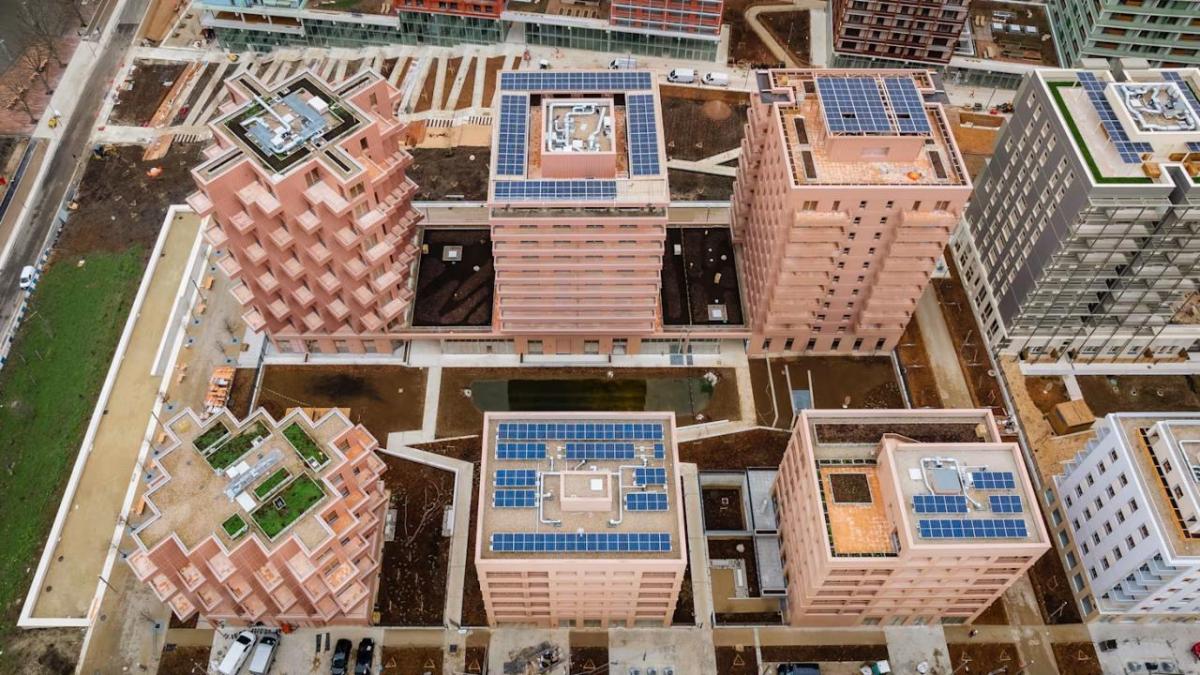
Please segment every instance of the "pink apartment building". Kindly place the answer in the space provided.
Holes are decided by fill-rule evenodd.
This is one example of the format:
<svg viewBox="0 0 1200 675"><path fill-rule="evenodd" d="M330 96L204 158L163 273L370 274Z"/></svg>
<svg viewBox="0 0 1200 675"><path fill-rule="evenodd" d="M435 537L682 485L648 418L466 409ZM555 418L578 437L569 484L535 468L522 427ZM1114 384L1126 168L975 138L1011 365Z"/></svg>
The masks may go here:
<svg viewBox="0 0 1200 675"><path fill-rule="evenodd" d="M475 563L490 625L527 624L550 626L669 625L688 561L675 439L674 415L667 413L490 413L485 416Z"/></svg>
<svg viewBox="0 0 1200 675"><path fill-rule="evenodd" d="M758 72L732 200L734 239L741 244L744 293L751 320L750 352L790 352L877 353L893 350L906 326L970 194L971 182L952 136L931 72L902 70L774 70Z"/></svg>
<svg viewBox="0 0 1200 675"><path fill-rule="evenodd" d="M392 336L408 324L413 270L419 254L416 238L420 216L410 205L417 186L404 174L412 159L400 146L405 126L393 115L401 94L374 72L364 72L333 88L306 70L270 90L246 72L227 82L235 100L212 125L216 144L205 150L209 160L192 171L199 189L187 201L200 216L213 216L205 236L218 251L228 251L217 264L237 283L232 292L246 308L244 319L252 329L265 331L282 352L391 352L404 346Z"/></svg>
<svg viewBox="0 0 1200 675"><path fill-rule="evenodd" d="M637 71L562 72L552 71L524 72L508 71L500 73L489 191L490 222L495 269L495 333L515 340L517 351L531 354L636 352L641 340L661 331L660 292L669 195L657 85L652 73Z"/></svg>
<svg viewBox="0 0 1200 675"><path fill-rule="evenodd" d="M972 622L1050 548L1034 489L1016 444L1002 442L990 410L807 410L800 413L776 480L775 495L787 586L787 619L795 626L905 625Z"/></svg>
<svg viewBox="0 0 1200 675"><path fill-rule="evenodd" d="M262 409L240 422L225 410L205 420L187 409L166 424L167 442L153 454L146 471L145 516L132 532L138 549L127 559L139 580L146 582L181 621L198 615L210 623L310 626L370 623L381 557L383 516L389 496L379 477L386 467L376 455L377 441L361 426L353 425L336 409L314 421L297 409L277 422Z"/></svg>

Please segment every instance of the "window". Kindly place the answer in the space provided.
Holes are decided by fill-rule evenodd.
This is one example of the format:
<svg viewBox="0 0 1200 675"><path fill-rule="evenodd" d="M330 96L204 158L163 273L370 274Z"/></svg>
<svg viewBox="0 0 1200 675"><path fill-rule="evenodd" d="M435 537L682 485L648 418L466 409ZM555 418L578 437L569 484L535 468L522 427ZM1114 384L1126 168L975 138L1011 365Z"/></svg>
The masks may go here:
<svg viewBox="0 0 1200 675"><path fill-rule="evenodd" d="M535 355L543 353L543 342L540 340L529 340L527 344L527 352L530 354L535 354Z"/></svg>
<svg viewBox="0 0 1200 675"><path fill-rule="evenodd" d="M584 345L584 354L598 354L600 346L598 340L585 340Z"/></svg>
<svg viewBox="0 0 1200 675"><path fill-rule="evenodd" d="M1138 532L1143 539L1147 539L1150 535L1148 528L1144 525L1140 525L1138 528Z"/></svg>
<svg viewBox="0 0 1200 675"><path fill-rule="evenodd" d="M816 211L818 207L818 201L814 200L803 201L802 211Z"/></svg>
<svg viewBox="0 0 1200 675"><path fill-rule="evenodd" d="M1139 507L1138 506L1136 499L1130 499L1128 503L1129 508L1131 512L1137 512Z"/></svg>

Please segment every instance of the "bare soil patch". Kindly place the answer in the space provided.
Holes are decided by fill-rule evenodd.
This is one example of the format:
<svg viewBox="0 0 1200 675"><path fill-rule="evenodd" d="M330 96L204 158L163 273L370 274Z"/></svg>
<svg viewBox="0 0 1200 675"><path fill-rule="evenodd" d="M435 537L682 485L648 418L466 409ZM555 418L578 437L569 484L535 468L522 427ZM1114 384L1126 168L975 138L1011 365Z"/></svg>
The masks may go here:
<svg viewBox="0 0 1200 675"><path fill-rule="evenodd" d="M487 664L487 649L484 647L469 647L465 649L464 658L464 672L469 675L483 675L485 669Z"/></svg>
<svg viewBox="0 0 1200 675"><path fill-rule="evenodd" d="M456 111L471 107L474 95L478 59L473 59L468 64L468 69L458 98L453 107ZM490 105L490 101L484 101L480 102L485 106Z"/></svg>
<svg viewBox="0 0 1200 675"><path fill-rule="evenodd" d="M1149 376L1134 375L1130 376L1079 376L1077 380L1085 400L1095 415L1102 416L1114 412L1140 411L1145 412L1192 411L1200 410L1200 380L1195 376Z"/></svg>
<svg viewBox="0 0 1200 675"><path fill-rule="evenodd" d="M439 201L451 196L469 201L481 201L486 199L489 174L489 151L486 147L458 146L451 148L411 148L407 151L415 158L406 173L419 187L415 199L419 201Z"/></svg>
<svg viewBox="0 0 1200 675"><path fill-rule="evenodd" d="M764 662L861 662L888 659L888 652L885 643L876 645L806 645L784 646L761 646L761 652Z"/></svg>
<svg viewBox="0 0 1200 675"><path fill-rule="evenodd" d="M877 443L885 433L901 435L922 443L965 443L980 442L980 438L975 424L939 424L935 425L917 424L816 424L814 429L819 443Z"/></svg>
<svg viewBox="0 0 1200 675"><path fill-rule="evenodd" d="M443 85L443 101L439 102L440 109L452 109L455 102L450 100L449 98L453 90L453 85L463 60L462 57L453 57L448 60Z"/></svg>
<svg viewBox="0 0 1200 675"><path fill-rule="evenodd" d="M724 4L722 22L729 26L730 34L729 59L730 64L765 66L782 66L763 42L747 23L744 12L752 6L778 4L771 2L755 2L751 0L732 0Z"/></svg>
<svg viewBox="0 0 1200 675"><path fill-rule="evenodd" d="M992 675L1009 675L1017 673L1020 669L1021 658L1015 644L1007 643L984 643L953 643L948 645L950 660L955 672L988 673Z"/></svg>
<svg viewBox="0 0 1200 675"><path fill-rule="evenodd" d="M381 616L381 626L442 626L446 599L446 578L449 556L450 539L442 536L441 527L445 509L454 502L454 474L438 468L384 454L379 454L389 469L382 476L390 494L389 508L397 511L394 541L384 542L377 607Z"/></svg>
<svg viewBox="0 0 1200 675"><path fill-rule="evenodd" d="M421 91L414 105L413 111L418 113L430 110L434 103L433 96L437 79L437 74L436 61L427 70Z"/></svg>
<svg viewBox="0 0 1200 675"><path fill-rule="evenodd" d="M668 169L668 179L671 198L677 201L726 201L730 199L733 193L734 177L693 172L679 169Z"/></svg>
<svg viewBox="0 0 1200 675"><path fill-rule="evenodd" d="M1074 642L1072 643L1053 643L1052 647L1056 662L1060 673L1074 675L1102 675L1103 671L1098 658L1095 645L1089 642Z"/></svg>
<svg viewBox="0 0 1200 675"><path fill-rule="evenodd" d="M488 58L485 69L485 79L482 102L485 107L492 105L499 77L498 72L506 65L506 61L511 57L502 56Z"/></svg>
<svg viewBox="0 0 1200 675"><path fill-rule="evenodd" d="M744 648L739 651L732 647L715 647L715 655L717 671L720 675L757 675L759 671L758 663L755 651L751 648Z"/></svg>
<svg viewBox="0 0 1200 675"><path fill-rule="evenodd" d="M917 318L912 317L897 347L896 354L902 371L912 407L917 408L939 408L943 407L936 379L933 374L932 365L925 347Z"/></svg>
<svg viewBox="0 0 1200 675"><path fill-rule="evenodd" d="M741 491L735 488L705 487L701 489L704 524L705 531L720 530L746 530L746 524L742 509L742 502Z"/></svg>
<svg viewBox="0 0 1200 675"><path fill-rule="evenodd" d="M226 407L237 419L243 419L248 416L253 394L254 383L258 372L256 369L240 368L235 370L229 397L226 403Z"/></svg>
<svg viewBox="0 0 1200 675"><path fill-rule="evenodd" d="M1028 575L1035 594L1045 623L1051 625L1071 624L1080 623L1081 619L1065 572L1055 545L1030 568Z"/></svg>
<svg viewBox="0 0 1200 675"><path fill-rule="evenodd" d="M721 100L701 100L669 96L663 96L661 100L667 158L699 160L740 147L744 134L748 104L731 104Z"/></svg>
<svg viewBox="0 0 1200 675"><path fill-rule="evenodd" d="M424 244L429 253L422 253L418 271L417 288L412 321L414 326L486 326L491 324L493 307L494 267L489 229L427 229L424 233ZM451 261L444 260L445 250L452 245L461 248L461 258Z"/></svg>
<svg viewBox="0 0 1200 675"><path fill-rule="evenodd" d="M679 460L697 464L699 471L716 470L743 470L749 468L778 468L791 436L789 432L773 429L758 428L749 430L679 443Z"/></svg>
<svg viewBox="0 0 1200 675"><path fill-rule="evenodd" d="M194 675L198 673L204 673L208 671L211 648L207 646L180 646L169 651L163 650L158 671L159 675Z"/></svg>
<svg viewBox="0 0 1200 675"><path fill-rule="evenodd" d="M151 121L154 114L171 89L174 83L187 67L187 63L175 62L140 61L136 63L132 76L118 94L118 102L114 105L109 120L115 125L147 126Z"/></svg>
<svg viewBox="0 0 1200 675"><path fill-rule="evenodd" d="M803 66L810 63L810 12L805 10L796 12L781 12L760 14L759 19L764 26L775 38L778 43L785 48L790 55L799 65Z"/></svg>
<svg viewBox="0 0 1200 675"><path fill-rule="evenodd" d="M1037 408L1044 414L1049 414L1056 405L1070 400L1064 380L1059 377L1025 377L1024 384L1031 399Z"/></svg>
<svg viewBox="0 0 1200 675"><path fill-rule="evenodd" d="M663 323L667 325L741 325L744 321L731 230L723 227L668 228L661 278L662 284L661 294ZM710 305L721 305L725 312L725 321L709 319ZM682 256L674 253L676 245L682 249Z"/></svg>
<svg viewBox="0 0 1200 675"><path fill-rule="evenodd" d="M426 376L426 370L394 366L347 366L280 365L265 366L258 403L277 419L294 407L338 407L350 409L349 419L364 426L384 445L390 432L418 429L422 423Z"/></svg>
<svg viewBox="0 0 1200 675"><path fill-rule="evenodd" d="M1009 618L1003 597L995 601L984 610L975 620L972 624L979 625L1009 625Z"/></svg>
<svg viewBox="0 0 1200 675"><path fill-rule="evenodd" d="M574 675L606 675L610 672L608 651L607 647L600 647L591 646L587 647L570 647L570 653L569 674Z"/></svg>
<svg viewBox="0 0 1200 675"><path fill-rule="evenodd" d="M689 563L686 567L674 612L672 618L672 625L695 625L696 621L693 588Z"/></svg>
<svg viewBox="0 0 1200 675"><path fill-rule="evenodd" d="M784 427L790 424L793 411L791 390L810 390L813 408L904 408L904 400L889 357L807 356L799 357L771 358L770 363L772 370L769 375L763 359L750 359L752 382L761 423L770 425L778 409L777 426Z"/></svg>
<svg viewBox="0 0 1200 675"><path fill-rule="evenodd" d="M431 647L408 647L404 648L384 646L380 649L382 666L380 672L386 675L425 675L425 673L441 673L443 666L443 654L440 649Z"/></svg>
<svg viewBox="0 0 1200 675"><path fill-rule="evenodd" d="M74 673L84 635L83 630L54 628L16 631L7 636L3 644L4 653L3 666L21 664L19 672L23 675L61 675L65 673Z"/></svg>
<svg viewBox="0 0 1200 675"><path fill-rule="evenodd" d="M832 489L834 503L851 503L868 504L872 502L872 497L869 482L866 474L852 473L830 474L829 479Z"/></svg>

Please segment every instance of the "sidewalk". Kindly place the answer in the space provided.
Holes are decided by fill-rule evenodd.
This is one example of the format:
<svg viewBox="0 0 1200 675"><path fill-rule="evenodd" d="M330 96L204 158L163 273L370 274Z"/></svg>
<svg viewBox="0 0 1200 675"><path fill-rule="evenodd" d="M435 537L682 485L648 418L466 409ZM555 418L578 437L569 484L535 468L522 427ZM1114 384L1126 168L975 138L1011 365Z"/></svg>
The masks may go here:
<svg viewBox="0 0 1200 675"><path fill-rule="evenodd" d="M918 301L915 317L919 324L922 340L929 356L931 369L938 386L940 396L945 407L954 408L973 408L974 406L968 385L963 375L957 357L957 352L933 288L929 286Z"/></svg>

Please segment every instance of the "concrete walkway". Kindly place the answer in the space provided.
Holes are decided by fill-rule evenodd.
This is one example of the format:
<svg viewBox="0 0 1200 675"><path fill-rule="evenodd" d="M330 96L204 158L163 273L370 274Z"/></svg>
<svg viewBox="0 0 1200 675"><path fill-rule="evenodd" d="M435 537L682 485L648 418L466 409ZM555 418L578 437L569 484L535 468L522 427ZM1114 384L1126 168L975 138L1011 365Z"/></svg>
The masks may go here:
<svg viewBox="0 0 1200 675"><path fill-rule="evenodd" d="M50 563L32 612L33 619L87 618L97 593L98 579L109 551L142 441L147 432L161 377L151 377L151 370L184 273L186 261L199 233L199 219L191 215L178 217L171 226L152 274L142 281L148 289L136 315L131 316L132 329L124 356L112 366L118 369L109 397L97 403L103 411L90 448L76 489L63 497L71 504L58 540L51 542L45 557Z"/></svg>
<svg viewBox="0 0 1200 675"><path fill-rule="evenodd" d="M915 316L920 328L922 339L931 363L931 368L939 390L939 395L945 408L973 408L974 404L966 381L961 371L955 347L934 291L932 287L927 287L918 303Z"/></svg>
<svg viewBox="0 0 1200 675"><path fill-rule="evenodd" d="M789 51L777 42L773 34L764 27L759 19L760 15L770 13L782 13L819 10L823 13L827 3L816 0L798 0L790 4L776 5L760 5L749 8L745 13L746 22L772 54L789 68L798 68L802 65L794 59ZM812 28L817 25L813 23L810 27L810 35L825 30L822 24L816 32Z"/></svg>

